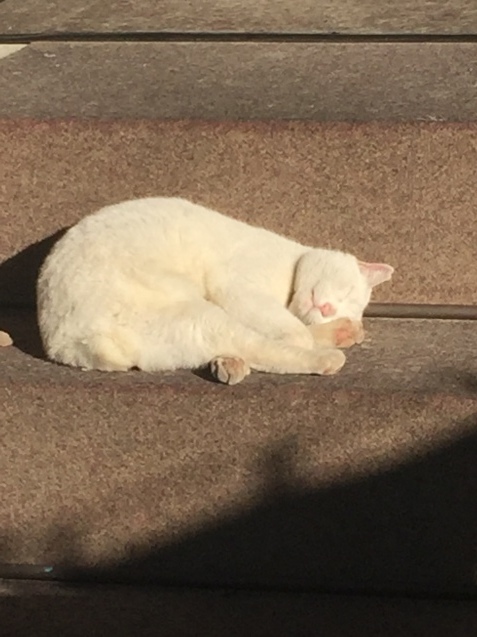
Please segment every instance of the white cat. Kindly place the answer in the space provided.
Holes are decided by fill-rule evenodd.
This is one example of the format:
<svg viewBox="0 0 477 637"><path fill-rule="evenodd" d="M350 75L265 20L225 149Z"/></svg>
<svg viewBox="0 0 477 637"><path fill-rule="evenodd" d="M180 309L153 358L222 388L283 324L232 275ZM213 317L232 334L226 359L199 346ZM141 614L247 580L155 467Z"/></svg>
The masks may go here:
<svg viewBox="0 0 477 637"><path fill-rule="evenodd" d="M112 205L84 218L58 241L41 269L37 289L39 326L46 353L51 360L86 369L124 371L135 367L148 372L198 367L209 364L216 379L231 384L238 382L253 369L266 372L312 374L333 374L343 366L346 357L336 346L346 346L362 340L361 317L370 299L372 287L391 278L393 269L390 265L361 263L352 255L336 251L310 248L268 231L235 220L209 209L178 198L148 198Z"/></svg>

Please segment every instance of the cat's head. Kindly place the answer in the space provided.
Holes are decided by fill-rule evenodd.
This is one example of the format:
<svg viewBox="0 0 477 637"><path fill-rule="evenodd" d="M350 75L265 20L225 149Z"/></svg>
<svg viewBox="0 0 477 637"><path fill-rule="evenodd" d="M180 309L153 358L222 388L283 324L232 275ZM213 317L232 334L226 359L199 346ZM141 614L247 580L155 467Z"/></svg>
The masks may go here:
<svg viewBox="0 0 477 637"><path fill-rule="evenodd" d="M288 309L306 324L329 322L337 318L347 317L359 321L370 300L373 287L390 279L394 270L392 266L381 263L365 263L350 254L331 250L316 249L305 253L298 261L295 274L293 295Z"/></svg>

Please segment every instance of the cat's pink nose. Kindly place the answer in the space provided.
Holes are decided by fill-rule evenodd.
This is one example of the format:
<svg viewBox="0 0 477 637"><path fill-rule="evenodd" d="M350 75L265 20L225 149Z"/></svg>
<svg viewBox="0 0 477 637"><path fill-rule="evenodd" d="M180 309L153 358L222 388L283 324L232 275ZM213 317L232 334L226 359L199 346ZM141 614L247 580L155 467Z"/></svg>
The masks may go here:
<svg viewBox="0 0 477 637"><path fill-rule="evenodd" d="M326 317L333 316L336 312L335 308L329 303L325 303L317 306L317 307L320 311L322 315L322 316Z"/></svg>

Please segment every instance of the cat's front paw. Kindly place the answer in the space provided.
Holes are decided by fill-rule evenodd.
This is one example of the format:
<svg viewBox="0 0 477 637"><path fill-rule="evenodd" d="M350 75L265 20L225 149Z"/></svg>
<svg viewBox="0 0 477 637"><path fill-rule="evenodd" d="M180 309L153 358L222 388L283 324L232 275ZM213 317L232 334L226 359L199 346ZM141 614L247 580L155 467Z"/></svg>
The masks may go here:
<svg viewBox="0 0 477 637"><path fill-rule="evenodd" d="M353 345L362 343L364 340L364 331L362 322L349 319L350 318L343 318L333 321L333 342L336 347L345 348L351 347Z"/></svg>
<svg viewBox="0 0 477 637"><path fill-rule="evenodd" d="M213 359L210 363L210 370L213 377L224 384L233 385L237 384L243 380L246 376L250 374L250 368L243 359L236 357L219 356Z"/></svg>

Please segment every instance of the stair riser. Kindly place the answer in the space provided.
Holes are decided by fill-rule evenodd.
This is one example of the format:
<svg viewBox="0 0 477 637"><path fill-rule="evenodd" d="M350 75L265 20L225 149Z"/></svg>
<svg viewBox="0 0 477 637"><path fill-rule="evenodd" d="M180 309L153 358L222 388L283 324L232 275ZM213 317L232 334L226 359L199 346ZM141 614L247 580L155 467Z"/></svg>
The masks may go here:
<svg viewBox="0 0 477 637"><path fill-rule="evenodd" d="M309 244L348 250L367 260L385 260L397 267L393 282L376 291L375 300L387 302L467 304L477 303L474 272L476 244L468 223L473 219L475 200L477 127L453 125L367 125L300 123L227 123L116 121L0 121L0 143L3 149L0 218L3 229L0 239L0 304L34 304L34 284L39 264L52 243L48 237L101 206L130 198L155 195L180 195Z"/></svg>

